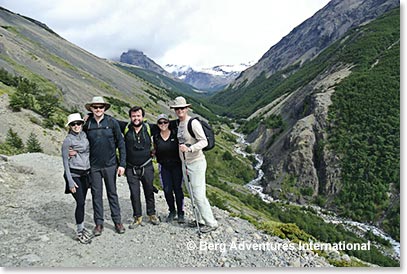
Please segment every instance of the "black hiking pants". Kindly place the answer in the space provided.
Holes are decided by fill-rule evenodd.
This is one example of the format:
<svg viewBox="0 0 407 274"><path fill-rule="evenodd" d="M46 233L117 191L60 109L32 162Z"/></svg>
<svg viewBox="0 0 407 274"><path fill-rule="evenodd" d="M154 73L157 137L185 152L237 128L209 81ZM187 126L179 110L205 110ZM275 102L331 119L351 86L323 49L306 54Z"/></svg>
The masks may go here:
<svg viewBox="0 0 407 274"><path fill-rule="evenodd" d="M146 166L138 170L131 167L126 167L126 173L127 181L129 185L130 193L130 197L132 205L133 211L133 217L138 217L142 216L142 212L140 194L140 182L141 182L143 189L145 199L146 203L146 211L148 216L156 214L155 207L155 201L153 189L154 171L153 164L151 163Z"/></svg>
<svg viewBox="0 0 407 274"><path fill-rule="evenodd" d="M164 192L166 201L170 212L175 211L175 202L177 207L177 212L180 216L184 213L183 209L184 203L184 196L182 188L183 176L182 171L182 167L181 162L175 162L170 164L159 164L159 171L161 184ZM175 194L175 199L173 198Z"/></svg>
<svg viewBox="0 0 407 274"><path fill-rule="evenodd" d="M84 222L85 210L85 201L89 186L88 181L88 177L86 174L85 176L77 177L71 177L78 186L75 193L71 193L73 196L76 202L75 216L76 224L80 224Z"/></svg>
<svg viewBox="0 0 407 274"><path fill-rule="evenodd" d="M94 221L96 225L103 225L104 221L103 198L103 184L102 180L104 181L111 213L111 217L114 223L117 224L121 223L120 207L117 193L116 180L116 166L109 167L98 169L91 169L91 189L93 206L94 214Z"/></svg>

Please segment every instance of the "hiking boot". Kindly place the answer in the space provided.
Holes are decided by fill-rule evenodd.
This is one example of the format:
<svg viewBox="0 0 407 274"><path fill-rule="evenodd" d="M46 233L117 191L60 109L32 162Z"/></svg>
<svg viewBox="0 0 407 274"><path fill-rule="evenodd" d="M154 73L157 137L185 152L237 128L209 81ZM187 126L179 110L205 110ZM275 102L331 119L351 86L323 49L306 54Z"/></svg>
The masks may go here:
<svg viewBox="0 0 407 274"><path fill-rule="evenodd" d="M153 215L149 215L149 219L152 224L154 225L158 225L160 222L160 221L156 215L154 213Z"/></svg>
<svg viewBox="0 0 407 274"><path fill-rule="evenodd" d="M142 216L138 216L140 217L134 217L134 218L133 222L129 225L129 229L133 229L139 226L144 226L144 223L142 221Z"/></svg>
<svg viewBox="0 0 407 274"><path fill-rule="evenodd" d="M188 221L188 226L192 228L197 227L197 223L196 220L194 220L189 222ZM199 222L199 227L204 227L205 225L206 224L200 223Z"/></svg>
<svg viewBox="0 0 407 274"><path fill-rule="evenodd" d="M82 244L90 244L92 240L91 240L93 236L88 232L83 230L84 231L78 232L76 239Z"/></svg>
<svg viewBox="0 0 407 274"><path fill-rule="evenodd" d="M98 226L97 224L93 230L94 237L95 236L100 236L102 234L103 230L103 225L99 224Z"/></svg>
<svg viewBox="0 0 407 274"><path fill-rule="evenodd" d="M117 223L119 224L115 224L115 229L118 234L122 234L125 233L125 229L122 223Z"/></svg>
<svg viewBox="0 0 407 274"><path fill-rule="evenodd" d="M181 224L185 223L184 213L179 213L178 216L178 223Z"/></svg>
<svg viewBox="0 0 407 274"><path fill-rule="evenodd" d="M176 215L176 212L174 211L170 211L170 212L166 219L166 222L172 222L174 219Z"/></svg>
<svg viewBox="0 0 407 274"><path fill-rule="evenodd" d="M82 232L86 237L90 238L90 239L94 237L94 234L89 231L85 228L82 230Z"/></svg>
<svg viewBox="0 0 407 274"><path fill-rule="evenodd" d="M208 233L214 231L219 227L217 226L206 226L201 228L200 229L201 233Z"/></svg>

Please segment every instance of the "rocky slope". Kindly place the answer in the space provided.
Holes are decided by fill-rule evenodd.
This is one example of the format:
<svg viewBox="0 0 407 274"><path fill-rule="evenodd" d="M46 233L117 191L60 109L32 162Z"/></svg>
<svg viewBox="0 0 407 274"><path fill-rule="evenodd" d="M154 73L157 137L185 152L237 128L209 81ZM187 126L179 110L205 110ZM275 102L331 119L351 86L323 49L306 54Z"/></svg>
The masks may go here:
<svg viewBox="0 0 407 274"><path fill-rule="evenodd" d="M167 100L166 94L159 91L141 79L130 75L121 70L113 64L88 52L60 37L42 23L16 14L0 7L0 66L14 75L25 77L40 86L57 88L63 98L64 106L68 108L75 107L82 109L84 104L94 96L100 95L111 96L133 104L137 103L144 105L151 104L158 111L165 111L166 107L161 105L157 100L150 98L151 93L156 94L160 93L160 98Z"/></svg>
<svg viewBox="0 0 407 274"><path fill-rule="evenodd" d="M53 129L46 129L41 126L30 121L42 121L43 118L39 115L32 111L24 109L20 112L14 112L9 109L9 99L7 94L0 95L0 120L2 121L2 125L0 128L0 143L4 142L6 138L8 130L11 129L18 134L25 144L31 132L35 133L44 152L51 155L59 155L62 142L66 135L65 130L57 127Z"/></svg>
<svg viewBox="0 0 407 274"><path fill-rule="evenodd" d="M276 72L296 63L302 63L317 56L320 52L339 38L347 31L352 28L368 22L386 12L400 5L399 0L344 0L332 0L322 9L313 16L295 28L286 36L268 50L262 57L257 64L244 71L231 85L234 89L246 81L245 86L250 83L264 72L267 78Z"/></svg>
<svg viewBox="0 0 407 274"><path fill-rule="evenodd" d="M286 117L289 130L283 133L269 149L264 150L264 161L265 173L269 180L264 191L276 197L281 197L284 180L288 174L296 178L297 188L312 190L308 198L315 197L319 192L328 195L335 195L340 188L340 177L339 158L326 146L317 151L318 144L327 143L328 109L331 104L331 97L334 91L334 86L350 75L351 71L348 65L334 71L327 72L316 79L306 86L283 98L280 98L258 112L266 111L267 115L280 114ZM266 148L272 134L271 130L260 128L250 136L255 146L259 150ZM304 108L304 103L309 105L308 113L298 120L292 118ZM295 201L303 203L304 199Z"/></svg>
<svg viewBox="0 0 407 274"><path fill-rule="evenodd" d="M72 239L75 233L74 214L74 201L71 195L64 194L63 170L60 157L36 153L0 158L0 209L2 213L0 219L0 266L5 267L27 266L50 267L226 267L329 267L325 259L309 251L302 251L295 248L271 248L262 250L254 247L248 248L250 244L268 243L270 247L290 243L286 240L264 234L245 221L238 218L229 216L227 212L214 208L214 213L220 224L219 229L199 239L196 230L176 223L162 223L156 226L149 224L134 230L127 229L125 234L119 235L114 232L106 198L104 199L105 215L105 230L102 236L93 239L91 245L83 245ZM126 225L130 222L132 213L127 183L122 176L117 182L123 221ZM156 197L156 205L159 216L164 219L167 209L161 190ZM91 200L89 191L86 208L85 225L89 229L93 228ZM186 198L186 215L191 218L191 202ZM230 248L239 245L246 244L246 248ZM214 244L208 249L208 244Z"/></svg>

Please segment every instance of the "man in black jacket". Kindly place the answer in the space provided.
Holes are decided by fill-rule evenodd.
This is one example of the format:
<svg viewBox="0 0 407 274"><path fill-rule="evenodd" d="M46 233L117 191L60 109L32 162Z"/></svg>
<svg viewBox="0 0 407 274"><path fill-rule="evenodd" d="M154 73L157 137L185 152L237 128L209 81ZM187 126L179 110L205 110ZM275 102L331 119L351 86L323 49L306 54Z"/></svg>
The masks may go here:
<svg viewBox="0 0 407 274"><path fill-rule="evenodd" d="M126 151L123 137L120 130L120 127L116 119L104 113L111 105L106 103L102 97L93 97L92 102L85 105L86 109L93 113L84 126L84 130L87 134L90 145L90 154L91 176L92 182L91 187L94 215L94 221L96 225L93 231L95 236L101 236L103 229L104 218L103 207L103 188L102 177L104 181L111 212L111 216L114 223L116 232L120 234L124 233L125 229L121 220L120 207L117 193L116 182L116 173L120 176L124 175L125 167ZM118 148L120 157L119 163L116 154L116 148Z"/></svg>

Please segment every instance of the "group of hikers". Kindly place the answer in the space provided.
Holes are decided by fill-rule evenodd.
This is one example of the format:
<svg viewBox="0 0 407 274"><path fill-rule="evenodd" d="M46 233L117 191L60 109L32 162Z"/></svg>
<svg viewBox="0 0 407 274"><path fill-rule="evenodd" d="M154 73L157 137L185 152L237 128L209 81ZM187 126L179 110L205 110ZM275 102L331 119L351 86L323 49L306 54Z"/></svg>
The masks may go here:
<svg viewBox="0 0 407 274"><path fill-rule="evenodd" d="M144 225L140 196L140 182L143 188L146 206L146 211L150 223L157 225L161 222L156 213L154 193L158 191L153 185L154 175L153 157L157 160L161 183L169 211L166 221L171 222L175 220L181 224L185 223L184 208L184 196L182 188L182 182L188 180L187 189L196 208L195 219L187 224L191 227L198 227L199 232L206 233L216 230L218 225L206 196L206 183L205 176L207 164L203 150L208 143L201 123L187 114L191 105L187 103L184 97L178 96L170 106L175 112L178 119L170 121L167 114L159 114L154 125L144 121L145 111L141 106L133 106L128 112L130 121L120 121L105 113L112 106L100 96L96 96L84 106L89 112L83 119L80 113L70 114L67 119L67 125L69 131L62 145L62 154L66 187L65 193L72 194L76 202L75 219L77 225L76 238L80 243L90 243L93 236L100 236L104 229L103 192L103 180L105 187L115 231L120 234L124 234L125 230L122 220L116 184L117 176L125 175L129 186L131 203L133 211L133 220L129 226L130 230ZM95 226L92 232L85 229L84 223L86 194L89 188L91 189ZM192 132L187 128L192 125Z"/></svg>

